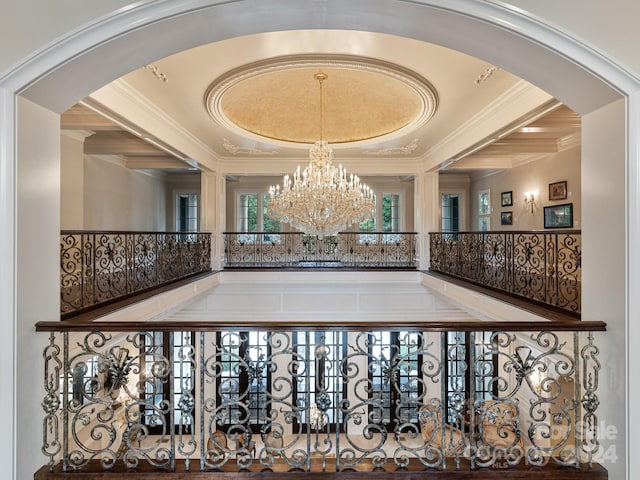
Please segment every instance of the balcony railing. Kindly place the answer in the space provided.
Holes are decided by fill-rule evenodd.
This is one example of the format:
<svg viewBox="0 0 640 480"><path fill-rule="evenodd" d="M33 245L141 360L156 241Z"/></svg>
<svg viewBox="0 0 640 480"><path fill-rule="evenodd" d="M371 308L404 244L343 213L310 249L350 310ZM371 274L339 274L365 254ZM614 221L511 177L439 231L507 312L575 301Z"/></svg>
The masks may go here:
<svg viewBox="0 0 640 480"><path fill-rule="evenodd" d="M372 232L365 233L345 232L330 236L318 237L297 232L275 233L258 232L254 233L244 233L230 232L225 234L225 267L322 267L416 268L416 234L403 232L392 233Z"/></svg>
<svg viewBox="0 0 640 480"><path fill-rule="evenodd" d="M63 318L72 314L199 273L211 270L211 239L209 233L138 232L104 231L62 231L60 245L60 278L61 314Z"/></svg>
<svg viewBox="0 0 640 480"><path fill-rule="evenodd" d="M533 231L430 233L430 246L431 270L443 273L511 294L565 310L579 315L581 311L581 231Z"/></svg>
<svg viewBox="0 0 640 480"><path fill-rule="evenodd" d="M35 475L39 480L74 471L74 478L92 478L88 475L110 470L124 476L148 471L183 472L181 478L197 472L310 472L381 472L450 471L468 475L471 469L517 469L519 478L540 475L539 469L527 470L523 467L559 468L572 467L557 477L606 478L606 471L596 463L599 455L597 406L600 369L596 339L605 324L597 322L581 322L547 323L502 322L420 323L393 326L367 323L322 324L322 332L307 324L290 325L193 322L188 324L100 322L86 325L52 322L38 324L38 331L49 331L49 341L44 351L43 434L42 451L49 464Z"/></svg>

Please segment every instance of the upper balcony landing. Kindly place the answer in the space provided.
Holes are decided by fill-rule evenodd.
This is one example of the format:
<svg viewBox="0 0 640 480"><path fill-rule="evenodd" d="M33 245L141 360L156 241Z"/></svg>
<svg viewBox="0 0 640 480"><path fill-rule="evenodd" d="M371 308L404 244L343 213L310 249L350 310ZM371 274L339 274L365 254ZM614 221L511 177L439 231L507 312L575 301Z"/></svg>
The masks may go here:
<svg viewBox="0 0 640 480"><path fill-rule="evenodd" d="M142 321L160 321L172 323L193 322L219 322L240 323L245 322L326 323L357 322L411 323L432 322L445 323L491 321L538 322L548 319L478 292L460 288L446 281L418 271L363 271L357 272L335 271L222 271L99 317L99 322Z"/></svg>

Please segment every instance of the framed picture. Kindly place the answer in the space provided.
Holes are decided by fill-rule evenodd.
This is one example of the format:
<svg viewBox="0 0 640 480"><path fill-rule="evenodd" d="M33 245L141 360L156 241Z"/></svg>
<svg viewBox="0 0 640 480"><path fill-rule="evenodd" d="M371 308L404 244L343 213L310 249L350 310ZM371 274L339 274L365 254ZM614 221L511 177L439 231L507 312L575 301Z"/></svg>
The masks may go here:
<svg viewBox="0 0 640 480"><path fill-rule="evenodd" d="M544 207L544 228L573 228L573 204L571 203L566 204Z"/></svg>
<svg viewBox="0 0 640 480"><path fill-rule="evenodd" d="M506 211L508 212L501 212L501 225L512 225L513 223L513 215L511 211Z"/></svg>
<svg viewBox="0 0 640 480"><path fill-rule="evenodd" d="M549 201L562 200L567 198L567 181L559 181L561 182L549 183Z"/></svg>
<svg viewBox="0 0 640 480"><path fill-rule="evenodd" d="M501 195L501 206L512 206L513 204L512 191L507 191L509 192L502 192Z"/></svg>

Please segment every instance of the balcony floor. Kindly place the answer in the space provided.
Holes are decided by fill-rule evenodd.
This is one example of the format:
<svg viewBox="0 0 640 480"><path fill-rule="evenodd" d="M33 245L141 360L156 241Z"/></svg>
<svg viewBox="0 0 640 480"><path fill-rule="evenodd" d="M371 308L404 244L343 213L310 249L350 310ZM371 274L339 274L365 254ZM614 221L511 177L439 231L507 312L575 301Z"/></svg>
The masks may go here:
<svg viewBox="0 0 640 480"><path fill-rule="evenodd" d="M128 470L121 465L116 467L111 471L102 471L99 465L91 466L82 472L62 472L58 464L51 473L45 465L34 476L34 480L87 480L113 478L132 480L153 480L169 479L173 480L250 479L289 480L302 473L306 480L336 478L344 480L359 480L369 478L384 480L417 480L426 478L451 479L505 479L513 480L534 478L561 480L579 479L602 480L609 478L607 470L599 464L595 464L590 468L584 464L580 468L566 467L550 464L543 467L521 466L506 469L502 468L481 468L471 469L467 461L463 459L460 468L456 471L452 465L450 470L428 469L414 459L407 468L399 468L393 465L382 468L372 469L370 464L338 472L332 471L335 467L328 461L323 472L321 459L313 458L311 464L311 470L292 469L280 459L269 469L257 464L247 470L240 470L234 465L221 470L195 471L186 471L184 461L177 461L176 469L172 472L155 469L145 464L134 470ZM192 469L199 469L199 463L196 459L192 464Z"/></svg>
<svg viewBox="0 0 640 480"><path fill-rule="evenodd" d="M302 321L317 322L354 321L389 322L406 322L439 321L454 322L491 320L477 311L467 310L420 283L421 272L321 272L263 271L259 272L222 272L219 284L201 298L166 316L162 320L173 322L197 321L258 322L298 322Z"/></svg>

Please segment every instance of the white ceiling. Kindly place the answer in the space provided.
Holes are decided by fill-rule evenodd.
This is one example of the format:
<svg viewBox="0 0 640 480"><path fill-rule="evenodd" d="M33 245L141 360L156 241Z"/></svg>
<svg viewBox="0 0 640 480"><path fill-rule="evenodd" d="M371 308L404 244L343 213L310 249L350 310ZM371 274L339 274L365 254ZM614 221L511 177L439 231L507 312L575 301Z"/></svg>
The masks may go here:
<svg viewBox="0 0 640 480"><path fill-rule="evenodd" d="M424 79L435 91L437 102L435 111L429 120L374 139L334 145L336 157L342 159L360 159L366 168L400 159L420 161L433 156L437 168L462 172L511 167L565 147L580 132L579 117L565 108L548 124L541 124L545 115L560 106L559 102L508 72L479 59L439 46L396 36L367 32L320 30L301 30L250 35L208 44L161 59L136 70L98 91L62 116L62 128L96 132L85 141L86 153L118 155L132 168L183 168L195 165L211 167L211 159L231 164L248 159L263 161L305 158L309 146L258 136L228 123L215 121L209 114L206 102L207 93L212 85L231 74L242 75L245 69L284 62L295 68L310 55L330 61L351 61L384 65ZM309 107L307 122L317 124L318 112ZM522 126L538 120L538 129L522 130ZM384 113L372 98L372 108L380 118ZM134 107L147 111L147 116L134 114ZM94 114L91 110L105 113L109 119ZM490 152L484 148L499 139ZM295 85L291 85L291 97L296 97ZM164 130L156 125L161 122L165 124Z"/></svg>

